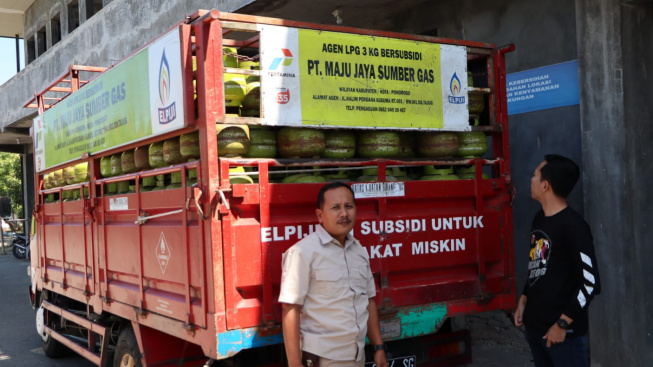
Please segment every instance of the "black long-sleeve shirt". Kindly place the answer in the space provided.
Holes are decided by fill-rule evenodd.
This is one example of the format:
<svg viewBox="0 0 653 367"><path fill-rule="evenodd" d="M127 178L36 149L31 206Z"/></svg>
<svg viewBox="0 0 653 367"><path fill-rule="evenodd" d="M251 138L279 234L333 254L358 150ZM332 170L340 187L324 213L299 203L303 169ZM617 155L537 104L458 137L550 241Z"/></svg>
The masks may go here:
<svg viewBox="0 0 653 367"><path fill-rule="evenodd" d="M579 214L571 208L567 208L547 218L541 210L536 215L533 221L530 242L531 250L529 254L528 278L522 294L527 295L527 301L523 316L523 322L527 328L544 336L550 327L564 314L574 320L568 329L574 332L569 336L581 336L588 333L588 307L594 296L600 293L600 282L592 235L589 226Z"/></svg>

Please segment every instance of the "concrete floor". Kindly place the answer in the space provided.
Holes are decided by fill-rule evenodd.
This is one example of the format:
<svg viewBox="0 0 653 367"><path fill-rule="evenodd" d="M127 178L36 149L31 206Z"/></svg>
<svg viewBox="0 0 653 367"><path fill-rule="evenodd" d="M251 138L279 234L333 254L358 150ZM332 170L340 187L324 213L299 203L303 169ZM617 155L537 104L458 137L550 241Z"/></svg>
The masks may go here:
<svg viewBox="0 0 653 367"><path fill-rule="evenodd" d="M525 351L503 346L493 345L474 344L473 341L472 346L473 363L466 365L468 367L534 367L530 353Z"/></svg>

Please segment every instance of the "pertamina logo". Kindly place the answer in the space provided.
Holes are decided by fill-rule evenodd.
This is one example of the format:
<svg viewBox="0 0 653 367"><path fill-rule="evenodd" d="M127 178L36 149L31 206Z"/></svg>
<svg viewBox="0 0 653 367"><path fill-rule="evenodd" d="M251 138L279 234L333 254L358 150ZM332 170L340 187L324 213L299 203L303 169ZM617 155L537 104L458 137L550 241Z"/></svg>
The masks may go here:
<svg viewBox="0 0 653 367"><path fill-rule="evenodd" d="M290 66L293 62L293 56L292 52L288 49L283 48L279 50L281 50L281 54L279 57L275 57L270 64L267 72L269 76L274 77L290 77L295 78L295 74L292 72L286 72L284 69Z"/></svg>
<svg viewBox="0 0 653 367"><path fill-rule="evenodd" d="M170 81L171 81L169 65L164 51L161 59L159 75L159 94L162 108L158 108L159 118L159 124L167 124L176 119L176 106L174 101L170 104L168 104L170 99L170 87L171 89Z"/></svg>
<svg viewBox="0 0 653 367"><path fill-rule="evenodd" d="M455 71L450 81L450 90L451 94L448 98L449 103L456 104L465 104L465 96L460 96L461 92L461 83Z"/></svg>
<svg viewBox="0 0 653 367"><path fill-rule="evenodd" d="M283 54L283 57L278 57L274 59L273 60L269 67L269 70L275 70L281 65L285 67L286 67L291 65L293 60L293 56L290 50L288 49L282 48L281 50Z"/></svg>

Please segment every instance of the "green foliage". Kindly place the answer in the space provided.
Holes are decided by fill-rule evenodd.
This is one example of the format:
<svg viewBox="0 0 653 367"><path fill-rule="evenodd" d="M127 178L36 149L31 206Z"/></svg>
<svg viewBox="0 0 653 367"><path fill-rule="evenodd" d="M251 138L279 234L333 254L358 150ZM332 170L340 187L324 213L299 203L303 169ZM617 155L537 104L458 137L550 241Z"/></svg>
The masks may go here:
<svg viewBox="0 0 653 367"><path fill-rule="evenodd" d="M21 165L20 156L17 154L0 152L0 196L9 196L12 201L12 210L16 218L20 219L24 218L22 199L22 188Z"/></svg>

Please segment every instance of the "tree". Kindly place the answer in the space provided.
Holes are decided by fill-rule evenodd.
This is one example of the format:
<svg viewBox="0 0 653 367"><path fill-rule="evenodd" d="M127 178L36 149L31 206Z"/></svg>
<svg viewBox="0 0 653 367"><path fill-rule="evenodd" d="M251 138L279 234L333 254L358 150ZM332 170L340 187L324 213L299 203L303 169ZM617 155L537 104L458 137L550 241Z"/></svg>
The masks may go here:
<svg viewBox="0 0 653 367"><path fill-rule="evenodd" d="M12 202L12 213L18 218L23 218L23 199L21 169L21 160L19 154L0 152L0 196L7 196L11 198Z"/></svg>

